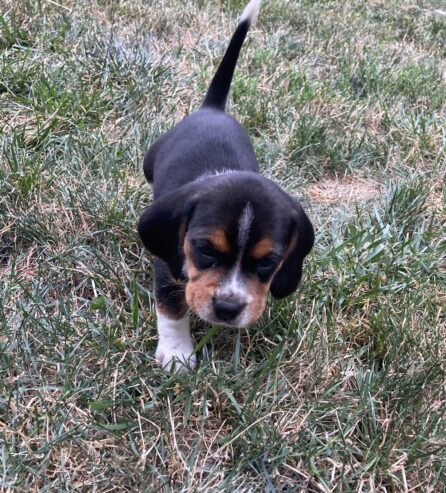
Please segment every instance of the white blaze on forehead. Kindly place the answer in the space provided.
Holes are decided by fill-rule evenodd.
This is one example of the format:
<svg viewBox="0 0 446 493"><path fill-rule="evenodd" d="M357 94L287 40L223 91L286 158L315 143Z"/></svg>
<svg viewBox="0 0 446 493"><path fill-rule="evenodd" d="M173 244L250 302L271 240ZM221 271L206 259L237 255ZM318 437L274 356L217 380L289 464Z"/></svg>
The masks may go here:
<svg viewBox="0 0 446 493"><path fill-rule="evenodd" d="M238 225L238 229L237 242L240 249L243 249L247 242L248 241L250 229L254 218L254 214L252 206L248 201L242 212L239 218Z"/></svg>
<svg viewBox="0 0 446 493"><path fill-rule="evenodd" d="M239 251L237 261L227 276L219 286L216 291L216 297L229 297L237 299L240 303L251 303L252 297L247 289L244 277L241 271L241 259L244 247L245 247L248 241L250 231L254 217L254 213L251 203L247 202L241 213L238 221L237 244Z"/></svg>
<svg viewBox="0 0 446 493"><path fill-rule="evenodd" d="M241 260L245 246L247 244L254 217L254 212L251 203L247 202L241 213L238 222L237 241L237 245L239 249L238 257L233 267L226 277L217 288L215 294L216 298L229 298L234 299L243 304L250 304L253 300L253 296L249 292L243 272L241 270ZM242 315L246 317L246 312Z"/></svg>

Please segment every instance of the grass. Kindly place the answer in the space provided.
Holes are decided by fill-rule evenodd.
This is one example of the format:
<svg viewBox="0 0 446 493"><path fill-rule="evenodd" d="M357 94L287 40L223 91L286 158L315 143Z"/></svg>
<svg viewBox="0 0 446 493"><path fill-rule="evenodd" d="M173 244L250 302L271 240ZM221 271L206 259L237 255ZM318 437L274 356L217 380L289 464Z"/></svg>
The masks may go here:
<svg viewBox="0 0 446 493"><path fill-rule="evenodd" d="M249 129L264 173L300 198L317 228L317 239L299 293L285 300L270 303L263 319L248 331L219 330L201 349L201 366L188 376L164 374L153 362L156 338L150 258L144 253L135 231L136 220L152 198L141 171L142 154L155 138L198 105L243 7L242 0L202 1L20 1L0 0L0 487L1 491L352 492L445 492L446 474L446 321L445 165L446 161L446 20L442 0L339 1L267 0L243 50L234 81L230 110ZM196 319L194 326L197 343L210 329Z"/></svg>

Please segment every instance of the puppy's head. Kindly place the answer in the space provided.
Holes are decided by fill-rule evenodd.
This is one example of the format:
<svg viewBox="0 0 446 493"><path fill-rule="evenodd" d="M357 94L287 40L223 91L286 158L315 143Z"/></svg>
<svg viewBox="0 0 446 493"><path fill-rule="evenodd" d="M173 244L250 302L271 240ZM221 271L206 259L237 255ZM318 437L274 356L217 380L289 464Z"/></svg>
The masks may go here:
<svg viewBox="0 0 446 493"><path fill-rule="evenodd" d="M301 277L303 260L312 248L314 240L313 227L299 203L286 194L274 183L258 174L247 172L233 172L225 175L211 176L186 185L160 198L144 212L139 222L138 230L144 244L150 252L167 262L175 279L186 278L186 302L196 314L206 321L236 327L246 327L258 319L264 310L268 291L276 298L286 297L296 289Z"/></svg>

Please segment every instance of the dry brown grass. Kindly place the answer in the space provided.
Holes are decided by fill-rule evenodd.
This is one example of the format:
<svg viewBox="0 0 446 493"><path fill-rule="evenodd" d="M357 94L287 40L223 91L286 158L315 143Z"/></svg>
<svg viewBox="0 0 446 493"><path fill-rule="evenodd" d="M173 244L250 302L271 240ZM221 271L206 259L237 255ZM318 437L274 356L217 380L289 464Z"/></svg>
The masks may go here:
<svg viewBox="0 0 446 493"><path fill-rule="evenodd" d="M341 203L347 205L351 205L356 202L360 202L370 200L378 197L380 192L380 186L375 181L368 179L354 179L348 178L344 179L334 178L326 178L310 186L306 191L311 200L320 203Z"/></svg>

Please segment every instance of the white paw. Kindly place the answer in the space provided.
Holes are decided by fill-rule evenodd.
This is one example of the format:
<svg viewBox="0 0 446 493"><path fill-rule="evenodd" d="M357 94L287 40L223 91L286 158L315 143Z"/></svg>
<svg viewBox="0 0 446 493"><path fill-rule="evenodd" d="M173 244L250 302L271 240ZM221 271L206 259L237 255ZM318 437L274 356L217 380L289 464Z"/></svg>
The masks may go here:
<svg viewBox="0 0 446 493"><path fill-rule="evenodd" d="M192 354L193 350L192 341L185 343L185 341L176 341L176 343L172 345L173 341L169 341L171 343L166 343L167 341L159 341L156 351L155 356L157 364L166 370L174 370L180 373L186 373L190 370L196 367L196 355Z"/></svg>
<svg viewBox="0 0 446 493"><path fill-rule="evenodd" d="M162 313L158 312L157 325L159 340L155 355L156 362L164 369L169 370L175 370L181 373L186 373L191 369L196 368L196 356L193 352L193 342L190 335L189 322L189 317L187 314L184 318L177 320L173 320L166 317Z"/></svg>

